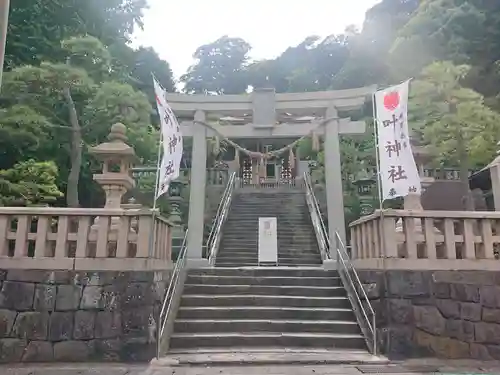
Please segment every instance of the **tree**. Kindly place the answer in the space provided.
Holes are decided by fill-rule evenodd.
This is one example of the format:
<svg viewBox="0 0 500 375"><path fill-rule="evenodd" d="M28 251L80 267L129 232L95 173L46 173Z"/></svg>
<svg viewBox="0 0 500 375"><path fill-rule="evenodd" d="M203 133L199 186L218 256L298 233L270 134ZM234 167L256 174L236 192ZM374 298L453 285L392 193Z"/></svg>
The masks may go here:
<svg viewBox="0 0 500 375"><path fill-rule="evenodd" d="M223 36L214 42L199 47L193 55L197 62L189 68L187 73L182 76L180 80L185 84L184 91L188 93L199 94L239 94L245 92L248 86L248 83L245 76L245 69L248 62L248 54L251 48L247 42L240 38L232 38L227 36Z"/></svg>
<svg viewBox="0 0 500 375"><path fill-rule="evenodd" d="M441 0L431 1L427 0L422 2L417 10L409 21L402 29L391 50L391 66L395 73L395 79L402 79L417 74L427 65L436 61L449 60L457 64L472 63L471 56L474 46L485 42L485 30L483 26L487 19L486 14L472 2L464 0Z"/></svg>
<svg viewBox="0 0 500 375"><path fill-rule="evenodd" d="M294 92L327 90L330 86L333 78L345 64L349 53L344 36L331 35L323 39L317 36L310 36L295 47L290 47L274 60L256 61L248 67L248 82L255 87L271 86L275 88L277 92Z"/></svg>
<svg viewBox="0 0 500 375"><path fill-rule="evenodd" d="M34 205L44 203L49 203L53 202L63 195L59 190L56 184L57 174L57 166L52 162L38 162L31 159L26 161L17 163L10 169L4 170L0 170L0 206Z"/></svg>
<svg viewBox="0 0 500 375"><path fill-rule="evenodd" d="M17 66L29 64L36 65L43 61L61 61L66 54L65 50L61 46L60 41L77 36L92 35L107 45L119 42L125 44L129 39L136 26L142 26L142 13L146 5L146 0L17 0L11 3L6 51L6 65L9 69Z"/></svg>
<svg viewBox="0 0 500 375"><path fill-rule="evenodd" d="M61 40L69 40L74 37L92 36L99 40L106 49L110 59L108 72L112 79L132 85L135 89L144 91L148 96L153 106L155 102L152 84L151 73L155 74L160 83L169 91L175 91L175 85L170 67L167 62L161 59L153 49L142 47L134 51L128 44L132 33L137 26L142 27L142 13L146 6L146 0L19 0L11 3L11 7L6 52L6 70L25 65L39 66L41 62L60 62L65 60L69 51L61 44Z"/></svg>
<svg viewBox="0 0 500 375"><path fill-rule="evenodd" d="M42 62L40 66L21 66L6 75L6 90L9 94L3 99L13 107L21 104L29 107L39 116L43 116L46 135L54 140L44 151L44 159L56 160L62 171L62 176L66 183L61 184L61 188L66 191L67 205L71 207L80 207L79 186L83 167L84 177L90 185L92 163L86 154L86 147L104 141L111 124L121 120L130 129L131 143L137 142L139 155L149 161L155 152L157 136L150 124L151 107L146 97L128 85L110 81L110 55L100 41L92 37L81 37L63 41L62 45L67 54L65 61L57 63ZM82 189L88 194L89 188Z"/></svg>
<svg viewBox="0 0 500 375"><path fill-rule="evenodd" d="M473 167L482 166L488 163L495 157L496 143L500 136L500 115L484 105L484 97L473 90L462 86L462 82L471 68L466 65L455 65L450 62L436 62L425 68L418 79L412 85L410 104L410 122L414 127L417 136L426 144L436 160L442 163L452 163L460 167L461 182L463 186L465 209L473 210L473 203L468 186L468 171Z"/></svg>
<svg viewBox="0 0 500 375"><path fill-rule="evenodd" d="M47 128L52 125L49 120L35 111L29 106L16 104L11 107L0 110L0 169L6 169L11 167L19 161L37 157L47 147L50 140L47 133Z"/></svg>

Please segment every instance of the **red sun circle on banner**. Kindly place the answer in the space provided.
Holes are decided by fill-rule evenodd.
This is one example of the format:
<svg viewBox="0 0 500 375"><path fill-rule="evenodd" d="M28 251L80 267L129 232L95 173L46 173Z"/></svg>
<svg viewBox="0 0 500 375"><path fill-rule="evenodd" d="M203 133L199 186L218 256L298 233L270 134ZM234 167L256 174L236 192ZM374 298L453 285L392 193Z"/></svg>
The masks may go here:
<svg viewBox="0 0 500 375"><path fill-rule="evenodd" d="M389 93L384 96L384 106L387 110L392 111L396 109L399 105L400 101L400 96L398 92L394 91Z"/></svg>

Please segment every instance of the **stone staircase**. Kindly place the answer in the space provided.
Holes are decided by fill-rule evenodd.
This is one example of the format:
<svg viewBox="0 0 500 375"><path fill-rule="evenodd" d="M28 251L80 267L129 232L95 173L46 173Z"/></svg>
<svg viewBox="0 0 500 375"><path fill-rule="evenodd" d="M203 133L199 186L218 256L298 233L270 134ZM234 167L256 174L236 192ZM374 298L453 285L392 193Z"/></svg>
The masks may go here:
<svg viewBox="0 0 500 375"><path fill-rule="evenodd" d="M263 191L239 192L234 196L229 216L224 228L215 268L191 269L188 273L170 341L170 354L223 351L228 352L258 350L271 350L286 348L333 350L366 353L366 344L359 328L337 271L323 270L317 244L303 192L294 190L275 192ZM257 267L257 246L258 218L264 216L278 217L278 267Z"/></svg>
<svg viewBox="0 0 500 375"><path fill-rule="evenodd" d="M361 334L337 271L327 271L320 268L224 268L220 268L190 270L185 283L184 290L170 342L170 353L180 353L192 350L199 352L217 349L234 350L244 348L290 348L366 350L366 344Z"/></svg>
<svg viewBox="0 0 500 375"><path fill-rule="evenodd" d="M239 192L234 196L228 218L223 229L221 242L216 260L216 266L227 267L258 266L258 225L259 217L277 217L278 255L278 266L318 266L322 263L314 231L310 220L310 216L304 194L301 190L278 191L257 190L253 192Z"/></svg>

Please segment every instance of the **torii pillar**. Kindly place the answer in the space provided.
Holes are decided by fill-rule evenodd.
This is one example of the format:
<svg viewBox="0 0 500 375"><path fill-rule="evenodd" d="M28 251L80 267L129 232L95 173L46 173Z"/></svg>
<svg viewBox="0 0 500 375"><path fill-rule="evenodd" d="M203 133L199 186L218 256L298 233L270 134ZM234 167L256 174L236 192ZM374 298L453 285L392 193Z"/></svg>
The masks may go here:
<svg viewBox="0 0 500 375"><path fill-rule="evenodd" d="M366 123L363 121L351 121L350 118L339 118L338 110L334 103L330 103L326 110L326 118L331 120L325 125L324 134L324 152L325 174L325 184L327 204L328 229L331 246L338 246L336 232L345 246L346 244L346 225L345 220L341 163L340 144L340 134L346 135L363 134L366 130ZM335 254L333 248L331 253Z"/></svg>

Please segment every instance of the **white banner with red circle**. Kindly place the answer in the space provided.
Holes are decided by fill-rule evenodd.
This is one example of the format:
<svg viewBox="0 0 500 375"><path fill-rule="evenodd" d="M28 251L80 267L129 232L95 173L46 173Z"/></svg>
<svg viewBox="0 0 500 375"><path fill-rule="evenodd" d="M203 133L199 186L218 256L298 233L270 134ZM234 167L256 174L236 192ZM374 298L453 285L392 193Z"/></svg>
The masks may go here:
<svg viewBox="0 0 500 375"><path fill-rule="evenodd" d="M408 108L409 80L401 84L379 91L375 92L375 106L376 110L375 117L378 137L379 169L383 200L406 196L411 193L421 194L421 181L412 151L410 141L407 112Z"/></svg>

